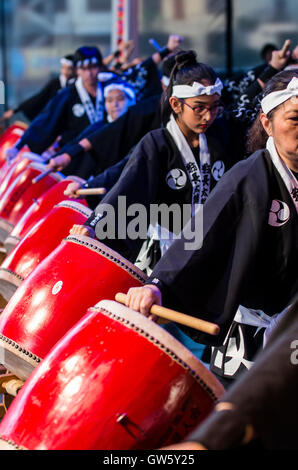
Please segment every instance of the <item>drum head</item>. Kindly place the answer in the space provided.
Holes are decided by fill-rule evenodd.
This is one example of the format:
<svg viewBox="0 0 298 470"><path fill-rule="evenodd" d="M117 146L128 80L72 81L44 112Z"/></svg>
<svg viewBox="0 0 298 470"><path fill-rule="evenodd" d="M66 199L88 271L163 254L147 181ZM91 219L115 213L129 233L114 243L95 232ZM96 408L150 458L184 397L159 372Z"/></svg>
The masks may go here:
<svg viewBox="0 0 298 470"><path fill-rule="evenodd" d="M65 240L85 246L89 249L97 252L111 261L117 264L122 268L128 272L139 281L143 283L147 280L147 275L136 266L123 257L117 252L111 249L102 243L95 239L86 236L80 235L69 235Z"/></svg>
<svg viewBox="0 0 298 470"><path fill-rule="evenodd" d="M69 200L64 200L66 201L62 201L54 206L55 207L60 207L69 208L84 215L85 217L89 218L91 215L93 211L89 208L85 206L85 205L78 202Z"/></svg>

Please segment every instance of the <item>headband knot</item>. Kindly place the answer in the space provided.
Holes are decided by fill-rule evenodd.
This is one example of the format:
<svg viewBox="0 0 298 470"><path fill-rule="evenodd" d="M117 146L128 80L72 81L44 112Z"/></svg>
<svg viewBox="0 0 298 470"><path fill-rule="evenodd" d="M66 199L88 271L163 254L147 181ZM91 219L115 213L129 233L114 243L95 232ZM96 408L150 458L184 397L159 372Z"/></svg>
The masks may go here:
<svg viewBox="0 0 298 470"><path fill-rule="evenodd" d="M193 82L192 86L188 85L174 85L172 95L178 98L189 98L196 97L202 95L210 95L217 94L221 95L221 90L222 92L223 86L222 82L218 77L214 85L206 86L198 82Z"/></svg>

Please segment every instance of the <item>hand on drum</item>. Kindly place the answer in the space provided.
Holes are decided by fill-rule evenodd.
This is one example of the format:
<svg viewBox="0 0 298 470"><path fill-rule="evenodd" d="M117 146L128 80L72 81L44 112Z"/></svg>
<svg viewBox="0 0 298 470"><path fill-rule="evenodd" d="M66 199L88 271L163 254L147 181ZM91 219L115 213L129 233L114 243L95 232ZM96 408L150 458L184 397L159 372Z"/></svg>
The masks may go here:
<svg viewBox="0 0 298 470"><path fill-rule="evenodd" d="M61 171L70 163L71 159L71 158L67 153L59 155L56 157L51 159L47 167L53 169L53 171Z"/></svg>
<svg viewBox="0 0 298 470"><path fill-rule="evenodd" d="M83 186L78 182L71 182L67 187L64 192L64 195L73 198L78 198L83 196L78 196L75 192Z"/></svg>
<svg viewBox="0 0 298 470"><path fill-rule="evenodd" d="M93 238L95 238L95 234L94 230L90 227L89 227L82 225L76 225L76 224L71 228L70 233L72 235L80 235L87 236Z"/></svg>
<svg viewBox="0 0 298 470"><path fill-rule="evenodd" d="M150 315L150 310L153 304L162 305L162 296L160 290L156 286L152 285L147 285L147 286L132 288L129 289L126 298L126 306L146 316L150 316L149 318L155 321L159 318L154 315Z"/></svg>

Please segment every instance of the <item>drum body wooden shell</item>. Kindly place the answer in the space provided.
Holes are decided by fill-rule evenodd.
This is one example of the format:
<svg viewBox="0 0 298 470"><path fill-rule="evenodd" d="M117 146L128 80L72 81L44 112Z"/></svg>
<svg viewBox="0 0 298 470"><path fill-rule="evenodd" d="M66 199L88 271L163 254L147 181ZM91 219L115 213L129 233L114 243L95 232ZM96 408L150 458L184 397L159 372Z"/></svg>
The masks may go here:
<svg viewBox="0 0 298 470"><path fill-rule="evenodd" d="M43 193L59 181L63 180L63 176L59 173L53 173L48 175L36 184L32 184L32 179L39 175L45 171L46 166L40 163L30 163L14 181L10 185L0 199L0 241L4 242L8 235L24 213L34 201L37 198Z"/></svg>
<svg viewBox="0 0 298 470"><path fill-rule="evenodd" d="M70 230L74 224L83 225L93 211L82 204L72 201L63 201L51 209L40 221L35 224L23 239L6 258L1 265L0 270L0 294L8 301L23 281L41 262L47 256L59 245L64 238L68 236ZM59 182L54 188L59 185Z"/></svg>
<svg viewBox="0 0 298 470"><path fill-rule="evenodd" d="M146 278L145 274L118 254L101 243L88 237L80 236L69 236L49 255L44 259L22 283L10 300L0 316L0 354L2 354L2 362L8 370L16 374L20 379L25 380L40 361L60 338L83 316L88 308L104 298L113 299L118 291L126 292L130 287L142 285Z"/></svg>
<svg viewBox="0 0 298 470"><path fill-rule="evenodd" d="M115 302L104 300L92 309L61 339L29 378L10 407L0 426L0 446L5 449L56 450L109 450L154 449L182 440L210 414L225 389L195 356L162 328L140 314Z"/></svg>
<svg viewBox="0 0 298 470"><path fill-rule="evenodd" d="M33 202L12 230L7 238L4 242L4 245L7 253L10 253L38 221L42 218L57 204L65 200L73 200L64 195L64 191L71 182L76 181L82 183L85 181L76 176L69 176L56 184L46 191ZM86 206L88 206L86 200L82 199L77 202Z"/></svg>

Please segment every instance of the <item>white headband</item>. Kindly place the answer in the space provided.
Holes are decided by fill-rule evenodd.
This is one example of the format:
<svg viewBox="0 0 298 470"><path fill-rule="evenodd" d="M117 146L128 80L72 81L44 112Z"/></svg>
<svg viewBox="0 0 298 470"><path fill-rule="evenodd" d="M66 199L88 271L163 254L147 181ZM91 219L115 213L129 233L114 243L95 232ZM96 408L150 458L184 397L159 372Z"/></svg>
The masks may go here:
<svg viewBox="0 0 298 470"><path fill-rule="evenodd" d="M110 91L115 89L120 90L126 94L133 103L134 105L136 101L135 98L135 94L133 90L131 88L127 87L123 84L112 83L104 88L104 97L106 98L109 92Z"/></svg>
<svg viewBox="0 0 298 470"><path fill-rule="evenodd" d="M61 58L60 60L60 64L63 65L69 66L73 67L74 66L74 62L70 60L65 58Z"/></svg>
<svg viewBox="0 0 298 470"><path fill-rule="evenodd" d="M261 102L261 106L264 113L267 114L273 109L284 102L288 100L289 98L298 96L298 78L294 76L289 83L286 89L281 90L273 92L264 97Z"/></svg>
<svg viewBox="0 0 298 470"><path fill-rule="evenodd" d="M188 85L174 85L172 95L178 98L189 98L196 97L202 95L210 95L217 94L221 95L221 91L223 87L221 80L218 77L215 84L206 87L200 83L196 82L193 83L192 86Z"/></svg>

